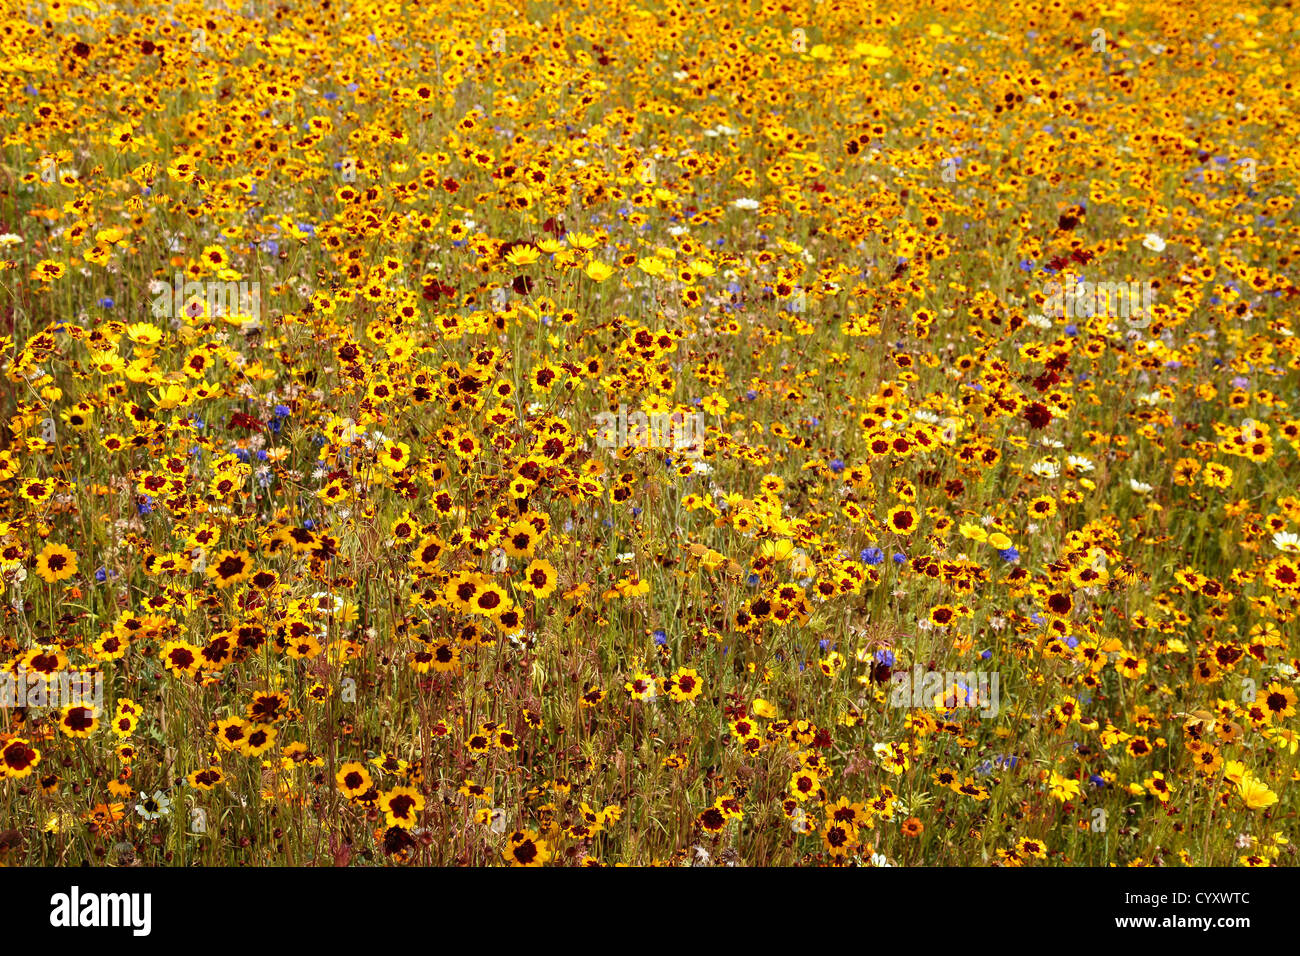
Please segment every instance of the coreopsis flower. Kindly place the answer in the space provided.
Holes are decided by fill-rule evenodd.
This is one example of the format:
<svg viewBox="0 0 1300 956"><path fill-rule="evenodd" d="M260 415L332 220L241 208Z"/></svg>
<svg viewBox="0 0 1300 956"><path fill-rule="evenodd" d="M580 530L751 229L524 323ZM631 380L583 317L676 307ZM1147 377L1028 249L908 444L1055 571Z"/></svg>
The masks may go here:
<svg viewBox="0 0 1300 956"><path fill-rule="evenodd" d="M514 830L508 838L506 847L503 851L503 857L511 866L530 867L542 866L549 860L551 855L548 846L533 830Z"/></svg>
<svg viewBox="0 0 1300 956"><path fill-rule="evenodd" d="M558 578L556 570L547 560L535 559L526 568L523 575L523 581L520 586L528 589L539 599L547 598L553 593L557 585Z"/></svg>
<svg viewBox="0 0 1300 956"><path fill-rule="evenodd" d="M398 786L381 794L379 798L379 806L385 816L388 825L407 830L414 828L425 805L425 800L422 794L412 787Z"/></svg>
<svg viewBox="0 0 1300 956"><path fill-rule="evenodd" d="M643 701L653 700L657 696L658 683L652 675L642 671L637 671L624 685L632 700Z"/></svg>
<svg viewBox="0 0 1300 956"><path fill-rule="evenodd" d="M335 775L336 782L341 792L350 799L358 797L370 790L373 785L373 780L368 769L362 763L353 761L341 765Z"/></svg>
<svg viewBox="0 0 1300 956"><path fill-rule="evenodd" d="M7 777L18 779L26 777L33 773L41 759L41 752L31 745L29 741L22 737L15 737L0 743L0 778Z"/></svg>
<svg viewBox="0 0 1300 956"><path fill-rule="evenodd" d="M97 710L94 706L83 704L70 704L63 707L60 713L59 728L60 732L69 737L82 738L90 737L99 726L99 715Z"/></svg>
<svg viewBox="0 0 1300 956"><path fill-rule="evenodd" d="M683 667L664 680L664 687L667 694L672 700L679 702L690 702L698 698L704 688L698 673L694 669Z"/></svg>
<svg viewBox="0 0 1300 956"><path fill-rule="evenodd" d="M36 572L47 584L53 584L73 577L78 571L77 555L73 551L65 546L50 542L36 555Z"/></svg>

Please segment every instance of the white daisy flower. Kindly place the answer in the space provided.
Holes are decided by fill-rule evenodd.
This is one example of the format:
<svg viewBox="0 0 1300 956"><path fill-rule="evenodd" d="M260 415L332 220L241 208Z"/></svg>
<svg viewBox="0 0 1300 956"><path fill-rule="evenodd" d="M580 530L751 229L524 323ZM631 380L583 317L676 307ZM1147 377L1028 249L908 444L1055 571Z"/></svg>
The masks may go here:
<svg viewBox="0 0 1300 956"><path fill-rule="evenodd" d="M136 810L145 820L154 820L170 813L171 800L159 789L152 796L144 795L136 806Z"/></svg>
<svg viewBox="0 0 1300 956"><path fill-rule="evenodd" d="M1277 532L1272 537L1272 541L1275 547L1282 551L1294 553L1300 552L1300 536L1292 532Z"/></svg>

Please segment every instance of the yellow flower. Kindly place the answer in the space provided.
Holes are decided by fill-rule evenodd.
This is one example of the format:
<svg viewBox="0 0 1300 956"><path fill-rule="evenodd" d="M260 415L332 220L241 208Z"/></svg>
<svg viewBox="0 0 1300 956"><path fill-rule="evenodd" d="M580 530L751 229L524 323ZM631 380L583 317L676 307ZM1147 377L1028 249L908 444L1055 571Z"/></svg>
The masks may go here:
<svg viewBox="0 0 1300 956"><path fill-rule="evenodd" d="M509 845L503 852L504 859L512 866L531 867L543 866L550 858L550 853L546 843L539 838L538 834L530 830L520 830L512 833L509 838Z"/></svg>
<svg viewBox="0 0 1300 956"><path fill-rule="evenodd" d="M669 696L674 700L680 702L686 702L695 700L704 688L697 672L693 669L682 667L667 680L666 685Z"/></svg>
<svg viewBox="0 0 1300 956"><path fill-rule="evenodd" d="M162 341L163 331L152 323L134 323L126 328L126 333L129 339L135 344L147 347L155 346Z"/></svg>
<svg viewBox="0 0 1300 956"><path fill-rule="evenodd" d="M541 255L540 251L534 247L530 246L515 246L505 257L510 264L518 267L532 264L538 261Z"/></svg>
<svg viewBox="0 0 1300 956"><path fill-rule="evenodd" d="M1063 803L1080 795L1081 789L1080 783L1076 780L1061 776L1054 772L1051 772L1049 780L1051 795Z"/></svg>
<svg viewBox="0 0 1300 956"><path fill-rule="evenodd" d="M64 830L72 828L76 823L75 818L70 814L66 812L61 812L49 815L42 827L42 832L49 833L59 833Z"/></svg>
<svg viewBox="0 0 1300 956"><path fill-rule="evenodd" d="M787 560L793 551L793 542L787 539L767 540L760 545L760 553L763 558L778 562Z"/></svg>
<svg viewBox="0 0 1300 956"><path fill-rule="evenodd" d="M73 551L62 545L50 542L36 557L36 573L50 585L74 576L78 572L77 556Z"/></svg>
<svg viewBox="0 0 1300 956"><path fill-rule="evenodd" d="M643 671L636 671L631 679L625 683L625 689L633 700L643 700L652 699L657 694L657 683L653 676Z"/></svg>
<svg viewBox="0 0 1300 956"><path fill-rule="evenodd" d="M425 806L425 797L412 787L398 786L381 794L379 804L384 813L386 822L389 826L404 829L413 829L418 821L418 816Z"/></svg>
<svg viewBox="0 0 1300 956"><path fill-rule="evenodd" d="M725 398L714 392L701 401L701 407L710 414L715 414L720 415L727 411L729 404Z"/></svg>
<svg viewBox="0 0 1300 956"><path fill-rule="evenodd" d="M388 441L383 446L378 457L381 464L388 470L395 473L404 469L410 461L410 446L403 442Z"/></svg>
<svg viewBox="0 0 1300 956"><path fill-rule="evenodd" d="M1263 809L1278 803L1278 797L1268 786L1247 772L1237 783L1237 789L1243 801L1247 807L1253 810Z"/></svg>
<svg viewBox="0 0 1300 956"><path fill-rule="evenodd" d="M175 408L187 403L187 391L183 385L172 384L159 387L156 393L153 397L160 410Z"/></svg>
<svg viewBox="0 0 1300 956"><path fill-rule="evenodd" d="M614 274L615 270L611 267L597 260L593 260L586 265L584 270L585 274L592 280L596 282L602 282L609 277Z"/></svg>
<svg viewBox="0 0 1300 956"><path fill-rule="evenodd" d="M864 42L860 42L855 45L854 52L859 55L865 56L876 59L885 59L892 56L892 52L889 47Z"/></svg>

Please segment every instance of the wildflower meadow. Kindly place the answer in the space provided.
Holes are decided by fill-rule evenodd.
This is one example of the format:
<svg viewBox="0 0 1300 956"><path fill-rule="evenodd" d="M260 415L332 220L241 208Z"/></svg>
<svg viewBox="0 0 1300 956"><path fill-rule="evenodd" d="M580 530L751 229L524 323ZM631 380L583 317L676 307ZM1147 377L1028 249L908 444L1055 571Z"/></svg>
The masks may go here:
<svg viewBox="0 0 1300 956"><path fill-rule="evenodd" d="M800 0L579 0L0 2L0 865L14 867L706 866L1261 867L1294 865L1300 806L1300 385L1296 7L1289 3Z"/></svg>

